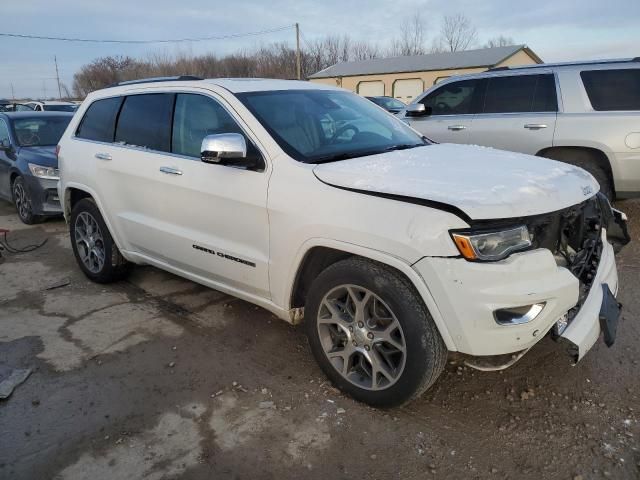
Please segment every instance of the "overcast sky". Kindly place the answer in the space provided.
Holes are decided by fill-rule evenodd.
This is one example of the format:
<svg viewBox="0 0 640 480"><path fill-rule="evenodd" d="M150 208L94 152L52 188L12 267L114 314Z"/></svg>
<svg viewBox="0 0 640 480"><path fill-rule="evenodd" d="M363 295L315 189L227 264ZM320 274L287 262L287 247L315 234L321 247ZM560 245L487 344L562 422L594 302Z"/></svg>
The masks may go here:
<svg viewBox="0 0 640 480"><path fill-rule="evenodd" d="M481 1L447 0L321 0L303 2L299 0L180 0L105 0L98 2L87 0L0 0L1 33L9 33L107 39L167 39L244 33L271 29L299 22L304 38L309 40L329 34L348 34L355 40L368 40L384 47L389 44L402 20L420 10L428 35L428 46L437 34L443 14L462 13L467 16L478 30L479 44L490 38L502 34L527 45L546 61L559 61L640 56L640 0L485 0ZM62 81L71 89L74 71L97 57L109 55L143 56L151 52L211 52L222 54L278 41L296 42L292 29L260 36L174 45L134 45L73 43L0 37L0 98L11 97L11 83L16 97L37 97L57 95L53 57L57 56Z"/></svg>

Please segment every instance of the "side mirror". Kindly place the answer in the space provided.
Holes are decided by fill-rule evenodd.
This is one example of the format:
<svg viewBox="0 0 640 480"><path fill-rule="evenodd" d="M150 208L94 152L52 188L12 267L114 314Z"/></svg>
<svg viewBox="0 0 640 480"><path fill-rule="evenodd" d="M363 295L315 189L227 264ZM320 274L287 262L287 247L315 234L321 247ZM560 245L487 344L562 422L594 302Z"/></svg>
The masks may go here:
<svg viewBox="0 0 640 480"><path fill-rule="evenodd" d="M206 163L219 164L243 164L247 156L247 145L244 136L236 133L221 134L207 135L203 140L201 146L201 160Z"/></svg>
<svg viewBox="0 0 640 480"><path fill-rule="evenodd" d="M4 140L0 141L0 151L5 151L3 152L9 153L13 151L13 148L9 141L6 139L2 139Z"/></svg>
<svg viewBox="0 0 640 480"><path fill-rule="evenodd" d="M431 107L425 107L425 105L421 103L417 103L415 104L411 104L406 107L406 116L411 117L420 117L427 116L431 115L432 111Z"/></svg>

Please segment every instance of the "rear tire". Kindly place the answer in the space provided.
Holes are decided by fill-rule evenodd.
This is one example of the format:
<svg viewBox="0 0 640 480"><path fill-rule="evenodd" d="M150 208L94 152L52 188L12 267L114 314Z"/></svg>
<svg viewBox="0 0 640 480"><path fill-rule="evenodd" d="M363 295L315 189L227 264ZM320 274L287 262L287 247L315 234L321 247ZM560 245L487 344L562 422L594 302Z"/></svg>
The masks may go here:
<svg viewBox="0 0 640 480"><path fill-rule="evenodd" d="M612 180L609 171L599 163L596 155L587 150L576 148L558 148L543 154L544 157L556 160L582 168L592 174L598 182L600 186L600 191L612 202L615 195Z"/></svg>
<svg viewBox="0 0 640 480"><path fill-rule="evenodd" d="M96 283L110 283L124 279L130 272L132 264L123 257L116 245L95 202L89 198L84 198L76 203L71 212L69 227L73 251L79 266L87 277Z"/></svg>
<svg viewBox="0 0 640 480"><path fill-rule="evenodd" d="M422 299L411 284L402 274L384 265L361 258L353 257L338 262L326 268L312 283L305 307L305 327L312 352L321 368L334 385L353 398L376 407L394 407L407 403L420 395L432 385L444 369L448 351Z"/></svg>

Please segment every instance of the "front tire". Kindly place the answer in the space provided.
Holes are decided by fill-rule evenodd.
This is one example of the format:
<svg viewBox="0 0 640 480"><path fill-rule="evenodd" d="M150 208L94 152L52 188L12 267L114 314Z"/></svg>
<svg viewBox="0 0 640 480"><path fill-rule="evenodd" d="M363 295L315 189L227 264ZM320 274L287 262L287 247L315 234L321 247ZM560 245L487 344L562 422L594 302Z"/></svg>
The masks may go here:
<svg viewBox="0 0 640 480"><path fill-rule="evenodd" d="M15 179L12 185L12 194L14 203L20 220L25 224L30 225L35 224L41 221L41 217L37 215L34 215L33 210L31 197L23 177L19 176L15 178Z"/></svg>
<svg viewBox="0 0 640 480"><path fill-rule="evenodd" d="M305 308L305 325L312 353L328 378L340 389L355 399L376 407L392 407L404 404L419 396L433 384L444 368L447 356L447 349L423 301L408 280L397 271L378 263L355 257L335 263L323 271L312 283Z"/></svg>
<svg viewBox="0 0 640 480"><path fill-rule="evenodd" d="M86 276L93 281L99 283L110 283L124 279L130 271L132 266L121 254L114 241L95 202L91 199L85 197L73 207L70 218L70 235L73 251L78 264Z"/></svg>

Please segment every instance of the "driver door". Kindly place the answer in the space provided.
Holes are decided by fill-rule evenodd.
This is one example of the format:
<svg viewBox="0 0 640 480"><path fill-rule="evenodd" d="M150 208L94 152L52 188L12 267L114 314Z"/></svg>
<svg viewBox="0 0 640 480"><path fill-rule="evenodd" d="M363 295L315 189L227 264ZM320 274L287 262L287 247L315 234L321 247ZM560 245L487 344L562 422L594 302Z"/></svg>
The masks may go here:
<svg viewBox="0 0 640 480"><path fill-rule="evenodd" d="M479 79L472 79L448 83L436 89L419 101L431 110L431 115L420 117L409 117L405 118L409 125L430 139L440 143L468 143L477 101L479 91L483 81Z"/></svg>

